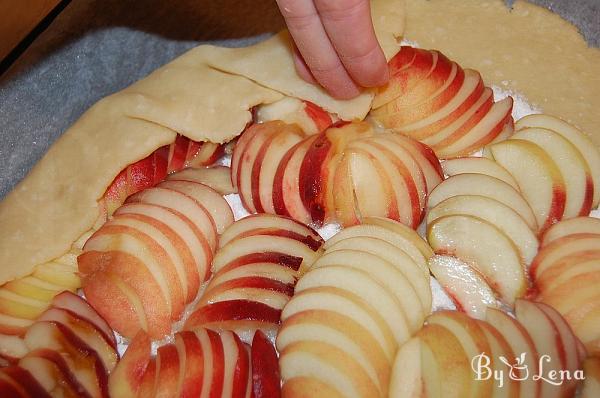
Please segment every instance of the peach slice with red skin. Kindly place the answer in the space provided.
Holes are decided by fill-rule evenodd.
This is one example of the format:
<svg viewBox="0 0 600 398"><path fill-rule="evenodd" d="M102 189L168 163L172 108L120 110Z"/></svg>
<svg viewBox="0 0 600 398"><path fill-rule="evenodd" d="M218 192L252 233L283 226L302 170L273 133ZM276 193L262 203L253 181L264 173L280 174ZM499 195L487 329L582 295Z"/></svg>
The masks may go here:
<svg viewBox="0 0 600 398"><path fill-rule="evenodd" d="M409 152L420 167L423 172L427 188L427 192L431 192L444 178L443 171L441 167L440 162L433 150L426 145L416 140L397 134L384 136L388 141L393 142L401 146Z"/></svg>
<svg viewBox="0 0 600 398"><path fill-rule="evenodd" d="M434 61L437 63L437 52L434 60L434 53L426 50L403 46L398 54L397 54L390 60L388 65L390 76L389 82L383 87L379 88L372 104L372 108L376 109L392 101L409 93L427 77L432 71L434 67Z"/></svg>
<svg viewBox="0 0 600 398"><path fill-rule="evenodd" d="M284 253L272 252L265 252L261 253L250 253L236 258L225 264L220 270L219 275L244 266L260 263L267 263L279 265L293 271L295 275L300 269L300 267L303 261L303 257L296 257Z"/></svg>
<svg viewBox="0 0 600 398"><path fill-rule="evenodd" d="M221 341L223 348L224 360L223 387L222 396L227 397L245 397L249 391L250 361L248 350L237 335L230 331L222 331L220 334Z"/></svg>
<svg viewBox="0 0 600 398"><path fill-rule="evenodd" d="M515 307L516 317L519 322L523 325L533 339L539 358L547 358L543 363L544 377L548 378L549 372L553 370L558 371L562 369L566 369L566 349L576 349L576 347L565 347L559 331L551 319L541 308L539 304L524 300L517 300ZM545 398L560 397L566 393L567 389L565 385L556 386L549 383L543 382L541 388L541 396Z"/></svg>
<svg viewBox="0 0 600 398"><path fill-rule="evenodd" d="M415 106L432 99L440 97L440 93L445 93L454 82L455 78L463 70L457 64L451 61L438 51L434 50L430 51L434 62L429 74L422 79L419 83L410 90L390 101L382 107L391 113L410 109L411 106ZM453 92L456 92L462 83L461 81Z"/></svg>
<svg viewBox="0 0 600 398"><path fill-rule="evenodd" d="M539 355L532 337L522 324L512 316L499 309L489 308L486 314L486 321L500 333L505 338L515 355L521 355L524 353L522 366L528 370L530 374L539 374ZM528 378L519 382L519 391L521 397L526 397L541 398L541 380L535 380Z"/></svg>
<svg viewBox="0 0 600 398"><path fill-rule="evenodd" d="M440 110L450 101L455 97L462 86L465 78L465 73L463 69L455 63L446 62L443 67L445 75L445 80L441 82L431 78L425 78L423 84L416 87L416 90L406 96L415 99L420 96L419 100L409 104L410 99L401 102L400 97L384 106L373 111L374 116L380 116L393 115L394 122L399 126L414 123ZM425 95L419 92L419 86L431 85L429 89L430 93Z"/></svg>
<svg viewBox="0 0 600 398"><path fill-rule="evenodd" d="M124 336L133 336L141 329L147 329L147 322L145 312L141 301L134 291L125 284L122 279L115 275L105 272L96 272L84 278L83 291L88 301L94 308L108 323L116 331ZM99 303L111 302L110 308ZM161 337L164 333L160 331ZM93 305L96 303L97 307Z"/></svg>
<svg viewBox="0 0 600 398"><path fill-rule="evenodd" d="M429 196L428 207L431 208L452 197L463 195L474 195L487 197L497 201L511 208L516 212L524 219L531 230L537 232L538 228L535 216L531 208L519 191L503 181L497 178L482 174L476 173L463 173L448 177L432 191Z"/></svg>
<svg viewBox="0 0 600 398"><path fill-rule="evenodd" d="M26 398L50 398L51 396L29 371L19 366L8 366L0 369L0 392L2 396L9 397L13 396L17 397L20 396ZM4 389L8 387L8 391Z"/></svg>
<svg viewBox="0 0 600 398"><path fill-rule="evenodd" d="M142 300L156 301L147 296L157 296L157 290L152 294L152 289L158 287L168 307L167 313L174 319L178 319L182 312L185 304L183 290L174 265L163 247L146 234L136 229L119 225L105 224L86 244L86 251L79 256L80 270L84 275L107 269L120 276L134 287ZM154 302L155 307L150 306L146 307L146 312L163 307ZM149 288L150 284L154 288Z"/></svg>
<svg viewBox="0 0 600 398"><path fill-rule="evenodd" d="M237 221L224 231L219 240L219 246L222 247L233 240L252 235L259 235L265 233L269 235L279 235L293 238L299 241L303 241L313 249L322 244L323 240L315 230L289 217L267 214L257 214L251 215Z"/></svg>
<svg viewBox="0 0 600 398"><path fill-rule="evenodd" d="M574 256L588 254L594 256L593 252L597 251L600 244L600 234L586 233L568 235L558 239L543 247L537 255L531 265L530 273L534 281L543 273L550 269L559 261Z"/></svg>
<svg viewBox="0 0 600 398"><path fill-rule="evenodd" d="M522 194L533 210L541 233L556 222L561 220L564 214L566 195L564 178L555 162L541 147L531 142L519 139L510 139L490 146L490 150L494 160L509 171L517 181Z"/></svg>
<svg viewBox="0 0 600 398"><path fill-rule="evenodd" d="M81 255L81 264L106 262L106 268L85 275L83 289L89 302L106 318L114 329L127 336L134 336L140 328L144 329L154 338L159 338L169 333L171 321L173 320L169 303L163 295L160 285L155 281L154 277L147 269L145 264L135 257L126 253L116 251L103 253L95 251L89 251ZM98 275L107 273L113 275L120 279L142 304L141 313L133 319L143 318L147 326L140 322L134 330L130 330L132 319L122 319L121 315L109 315L115 299L95 290L102 289L102 284L96 284L92 282ZM139 312L136 307L134 312Z"/></svg>
<svg viewBox="0 0 600 398"><path fill-rule="evenodd" d="M533 114L524 117L517 121L515 128L519 130L530 127L547 129L555 132L567 139L570 143L576 147L585 159L588 164L591 171L594 188L592 206L595 207L600 203L600 175L600 152L597 147L593 144L586 134L568 123L556 117L543 114Z"/></svg>
<svg viewBox="0 0 600 398"><path fill-rule="evenodd" d="M282 159L275 174L273 189L273 201L275 212L278 214L288 216L305 224L311 223L311 216L307 208L306 209L302 200L300 189L300 169L307 152L319 135L314 135L298 143L287 152Z"/></svg>
<svg viewBox="0 0 600 398"><path fill-rule="evenodd" d="M362 217L378 215L400 221L414 228L419 225L422 212L419 193L413 178L414 171L408 169L407 165L400 161L401 156L398 156L368 139L355 141L349 144L345 156L351 156L351 168L350 172L354 187L356 204ZM361 194L361 190L366 190L369 197L374 197L383 202L379 209L376 208L366 212L364 202L377 204L377 200L365 198ZM353 165L352 156L358 156L363 159L364 165ZM369 177L366 169L370 169L371 173L375 172L375 176ZM378 184L383 191L374 189ZM420 168L416 168L418 174ZM411 159L410 154L407 159ZM358 173L356 169L361 169Z"/></svg>
<svg viewBox="0 0 600 398"><path fill-rule="evenodd" d="M332 182L335 166L339 161L339 156L350 141L357 138L371 134L371 127L365 123L353 123L339 127L332 127L321 134L313 141L308 149L300 166L298 183L301 200L310 215L312 222L318 225L322 225L329 215L332 191L332 187L327 185Z"/></svg>
<svg viewBox="0 0 600 398"><path fill-rule="evenodd" d="M294 284L286 284L267 277L259 277L249 276L247 277L241 277L224 282L217 285L209 286L199 302L200 306L215 302L228 300L232 297L246 298L256 301L264 300L274 307L279 308L278 302L286 302L293 294L294 288Z"/></svg>
<svg viewBox="0 0 600 398"><path fill-rule="evenodd" d="M421 139L437 133L452 123L471 108L481 97L485 89L481 76L477 72L468 69L463 72L465 72L464 80L458 92L440 109L437 112L431 113L426 109L421 111L423 114L421 118L411 123L403 123L402 115L398 113L379 115L373 116L385 126L405 135Z"/></svg>
<svg viewBox="0 0 600 398"><path fill-rule="evenodd" d="M254 301L246 300L229 300L208 304L199 308L193 312L187 320L185 326L187 330L202 326L209 327L218 325L226 329L235 325L240 325L233 328L237 329L247 325L254 328L262 328L262 326L277 325L280 323L280 318L281 310L269 306L265 304Z"/></svg>
<svg viewBox="0 0 600 398"><path fill-rule="evenodd" d="M112 346L110 341L107 341L103 334L93 324L69 310L54 308L50 308L39 317L37 321L53 321L65 325L79 338L98 354L108 372L113 370L118 361L118 354L116 346Z"/></svg>
<svg viewBox="0 0 600 398"><path fill-rule="evenodd" d="M260 256L260 253L279 253L284 256L299 258L303 258L302 267L307 269L320 254L319 250L313 250L305 244L294 239L279 236L259 235L254 235L234 240L222 248L215 256L212 267L214 272L218 272L219 270L233 261L239 261L249 255ZM261 249L257 253L257 248Z"/></svg>
<svg viewBox="0 0 600 398"><path fill-rule="evenodd" d="M38 382L45 390L58 395L73 398L90 398L92 397L80 383L70 370L64 357L59 353L51 349L38 349L33 351L27 356L19 361L19 366L26 370L35 377Z"/></svg>
<svg viewBox="0 0 600 398"><path fill-rule="evenodd" d="M217 246L217 228L214 220L206 208L200 203L188 195L171 189L155 187L138 193L127 199L127 203L138 203L154 205L169 209L173 213L179 216L184 220L188 221L193 224L195 229L205 236L209 243L212 250L215 250Z"/></svg>
<svg viewBox="0 0 600 398"><path fill-rule="evenodd" d="M432 146L438 157L443 159L464 156L471 154L496 139L503 131L508 130L511 134L513 130L513 122L512 115L513 101L512 97L508 97L498 102L494 103L481 119L469 130L464 130L452 135L442 142Z"/></svg>
<svg viewBox="0 0 600 398"><path fill-rule="evenodd" d="M600 219L593 217L575 217L555 224L547 230L545 232L542 238L542 246L546 246L552 242L558 239L569 235L585 233L597 234L600 235Z"/></svg>
<svg viewBox="0 0 600 398"><path fill-rule="evenodd" d="M279 366L277 353L274 346L262 331L258 330L254 335L251 346L251 379L252 381L251 386L252 390L251 394L251 398L277 398L281 397L281 387Z"/></svg>
<svg viewBox="0 0 600 398"><path fill-rule="evenodd" d="M167 344L158 348L156 358L156 379L155 396L158 397L180 396L180 377L179 379L182 364L176 347L172 344Z"/></svg>
<svg viewBox="0 0 600 398"><path fill-rule="evenodd" d="M555 162L564 178L566 195L565 208L563 218L570 218L578 216L587 216L591 212L594 192L594 185L591 172L587 162L581 153L568 139L564 138L559 134L549 130L537 128L525 128L514 134L512 138L517 139L521 139L532 142L542 148L551 158Z"/></svg>
<svg viewBox="0 0 600 398"><path fill-rule="evenodd" d="M251 197L244 200L248 201L252 200L254 207L258 213L274 213L273 192L274 182L278 166L285 155L293 146L304 138L304 134L297 125L282 125L280 131L263 143L256 157L252 166L251 179Z"/></svg>
<svg viewBox="0 0 600 398"><path fill-rule="evenodd" d="M285 125L285 123L275 121L261 124L256 124L251 126L242 135L251 134L252 136L251 140L247 142L242 142L246 145L240 146L236 145L234 152L242 150L239 157L232 158L232 168L236 168L236 180L232 180L239 193L245 208L252 214L257 212L252 199L252 176L256 160L259 156L262 147L269 142L278 134ZM234 158L237 162L233 163Z"/></svg>
<svg viewBox="0 0 600 398"><path fill-rule="evenodd" d="M152 357L147 366L142 378L140 386L138 392L138 397L154 397L156 394L157 380L156 359Z"/></svg>
<svg viewBox="0 0 600 398"><path fill-rule="evenodd" d="M234 216L231 208L225 199L217 192L211 188L203 184L189 181L178 181L170 180L159 183L157 187L170 189L187 195L197 201L197 203L204 207L212 219L218 234L222 233L226 228L234 222Z"/></svg>
<svg viewBox="0 0 600 398"><path fill-rule="evenodd" d="M527 287L524 263L516 246L501 230L488 222L476 217L465 215L451 215L438 218L433 223L428 225L427 234L428 240L436 254L453 255L473 266L508 305L513 305L516 299L525 295Z"/></svg>
<svg viewBox="0 0 600 398"><path fill-rule="evenodd" d="M143 217L146 221L152 219L152 223L170 236L174 234L178 236L184 243L193 258L200 280L205 281L210 275L210 264L212 261L213 251L207 238L203 232L199 230L195 224L182 214L178 214L165 207L156 205L141 203L130 203L120 207L115 213L115 216L122 215L130 215ZM165 227L158 227L162 224ZM173 240L178 240L174 236Z"/></svg>
<svg viewBox="0 0 600 398"><path fill-rule="evenodd" d="M219 194L224 195L238 193L231 183L231 171L229 167L218 165L217 166L194 168L190 167L176 173L167 176L167 180L171 180L190 181L206 185L218 192Z"/></svg>
<svg viewBox="0 0 600 398"><path fill-rule="evenodd" d="M151 359L151 339L144 331L140 331L130 342L125 353L109 377L108 386L110 395L114 397L132 398L136 397L142 381L146 369Z"/></svg>
<svg viewBox="0 0 600 398"><path fill-rule="evenodd" d="M108 397L108 373L100 358L94 350L82 340L73 333L69 327L57 322L49 321L39 321L30 327L25 336L25 342L31 350L44 349L49 349L57 352L66 354L63 357L71 374L91 396L95 396Z"/></svg>
<svg viewBox="0 0 600 398"><path fill-rule="evenodd" d="M204 352L202 345L195 333L191 331L181 331L175 334L175 346L178 352L180 367L179 381L180 379L179 393L181 397L198 397L203 389L204 375L205 355L211 354Z"/></svg>
<svg viewBox="0 0 600 398"><path fill-rule="evenodd" d="M187 243L172 229L167 225L151 217L135 214L118 214L111 221L117 225L121 225L135 228L147 234L155 241L164 248L176 269L182 288L186 302L190 302L195 298L201 283L201 271L204 278L206 271L202 266L197 265Z"/></svg>

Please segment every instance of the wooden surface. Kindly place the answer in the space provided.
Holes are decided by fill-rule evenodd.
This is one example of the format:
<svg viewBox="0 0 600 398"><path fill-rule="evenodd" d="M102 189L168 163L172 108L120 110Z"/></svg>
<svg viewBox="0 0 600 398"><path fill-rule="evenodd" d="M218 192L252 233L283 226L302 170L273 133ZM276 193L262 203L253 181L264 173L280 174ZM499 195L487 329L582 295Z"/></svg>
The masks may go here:
<svg viewBox="0 0 600 398"><path fill-rule="evenodd" d="M37 25L53 8L57 6L60 0L0 0L0 60L4 58Z"/></svg>

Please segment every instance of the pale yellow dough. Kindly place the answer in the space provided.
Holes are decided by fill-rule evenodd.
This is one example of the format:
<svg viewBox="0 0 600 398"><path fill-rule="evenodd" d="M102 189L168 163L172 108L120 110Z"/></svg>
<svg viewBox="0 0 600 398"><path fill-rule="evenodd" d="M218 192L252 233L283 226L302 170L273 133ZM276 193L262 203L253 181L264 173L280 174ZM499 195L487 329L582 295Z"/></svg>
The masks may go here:
<svg viewBox="0 0 600 398"><path fill-rule="evenodd" d="M343 101L334 99L318 86L307 84L296 74L293 59L289 56L292 52L292 42L288 32L284 31L268 40L250 47L236 49L212 48L212 55L208 58L211 66L220 70L247 77L260 84L290 96L304 99L318 104L328 111L336 114L345 120L362 120L368 113L373 96L373 91L367 90L355 99ZM378 39L388 60L398 52L400 39L404 29L404 1L374 0L371 3L371 13ZM271 59L273 62L264 62Z"/></svg>
<svg viewBox="0 0 600 398"><path fill-rule="evenodd" d="M316 103L348 120L362 118L369 111L372 95L369 91L351 101L344 102L335 100L316 87L302 81L291 69L292 55L285 32L270 40L251 48L225 49L209 46L201 46L191 50L128 88L100 101L84 114L51 148L25 179L0 204L0 284L29 274L36 265L45 263L67 252L75 240L92 227L99 214L98 201L117 174L128 165L143 158L161 146L172 142L178 132L196 141L226 142L237 136L251 119L251 108L256 105L277 101L285 95L296 96ZM372 0L372 13L376 32L388 58L396 53L404 25L404 0Z"/></svg>
<svg viewBox="0 0 600 398"><path fill-rule="evenodd" d="M589 47L574 26L548 10L524 1L517 1L511 12L501 0L406 0L407 14L405 38L416 42L420 47L438 49L463 66L480 71L487 84L492 84L523 94L530 103L539 107L546 113L560 117L584 130L600 148L600 49Z"/></svg>

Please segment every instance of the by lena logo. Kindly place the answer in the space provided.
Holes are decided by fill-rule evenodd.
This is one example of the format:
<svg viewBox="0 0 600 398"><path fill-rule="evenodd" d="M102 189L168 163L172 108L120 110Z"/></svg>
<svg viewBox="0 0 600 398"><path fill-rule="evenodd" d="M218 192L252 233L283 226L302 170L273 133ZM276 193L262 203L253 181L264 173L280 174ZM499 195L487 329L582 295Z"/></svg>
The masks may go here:
<svg viewBox="0 0 600 398"><path fill-rule="evenodd" d="M497 382L500 389L504 386L506 378L517 381L522 381L527 380L542 381L557 386L562 385L565 381L576 380L585 380L583 370L578 370L571 372L568 370L546 370L547 366L552 360L549 355L544 355L540 356L536 373L531 373L526 362L526 353L523 353L512 362L503 356L499 356L498 360L506 366L506 370L496 364L492 364L492 360L486 353L482 353L473 357L471 364L472 369L475 374L475 380L481 381L493 379Z"/></svg>

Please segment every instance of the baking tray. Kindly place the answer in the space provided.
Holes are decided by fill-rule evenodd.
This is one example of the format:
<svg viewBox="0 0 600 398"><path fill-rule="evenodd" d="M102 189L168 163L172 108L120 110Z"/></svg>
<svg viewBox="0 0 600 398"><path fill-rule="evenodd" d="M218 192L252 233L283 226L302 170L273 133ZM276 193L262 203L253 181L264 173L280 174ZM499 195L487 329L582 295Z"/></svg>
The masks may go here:
<svg viewBox="0 0 600 398"><path fill-rule="evenodd" d="M162 0L74 0L65 9L0 79L0 198L4 197L24 176L55 140L88 108L99 99L125 87L189 49L201 43L208 43L226 46L245 46L261 40L284 27L273 0L224 0L216 1L180 0L173 2ZM600 0L534 0L538 4L550 8L578 26L590 44L600 46Z"/></svg>

